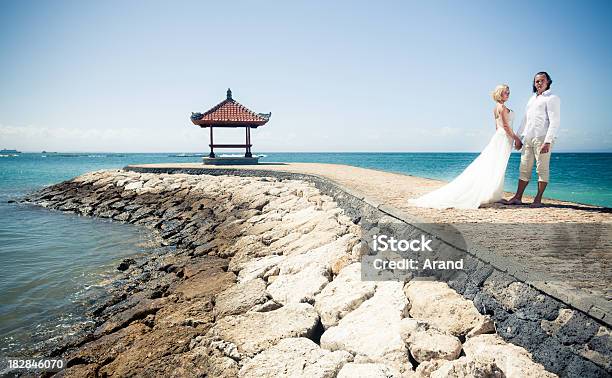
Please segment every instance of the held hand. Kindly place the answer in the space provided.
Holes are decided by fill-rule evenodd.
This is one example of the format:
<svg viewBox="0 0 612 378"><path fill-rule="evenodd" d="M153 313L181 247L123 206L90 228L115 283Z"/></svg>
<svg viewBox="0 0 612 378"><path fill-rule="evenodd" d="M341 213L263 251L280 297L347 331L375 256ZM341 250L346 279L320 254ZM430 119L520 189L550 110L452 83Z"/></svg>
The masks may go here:
<svg viewBox="0 0 612 378"><path fill-rule="evenodd" d="M515 146L516 150L521 150L521 149L523 145L522 143L518 138L515 142Z"/></svg>
<svg viewBox="0 0 612 378"><path fill-rule="evenodd" d="M550 143L545 143L542 147L540 151L540 153L544 154L549 152L550 150Z"/></svg>

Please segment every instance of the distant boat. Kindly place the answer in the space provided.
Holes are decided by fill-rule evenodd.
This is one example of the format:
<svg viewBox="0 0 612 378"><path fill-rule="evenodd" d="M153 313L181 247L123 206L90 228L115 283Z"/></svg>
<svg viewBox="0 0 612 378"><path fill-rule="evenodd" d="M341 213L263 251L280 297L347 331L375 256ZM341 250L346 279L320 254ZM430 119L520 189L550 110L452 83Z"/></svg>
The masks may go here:
<svg viewBox="0 0 612 378"><path fill-rule="evenodd" d="M0 154L19 154L22 152L12 149L2 149L1 151L0 149Z"/></svg>

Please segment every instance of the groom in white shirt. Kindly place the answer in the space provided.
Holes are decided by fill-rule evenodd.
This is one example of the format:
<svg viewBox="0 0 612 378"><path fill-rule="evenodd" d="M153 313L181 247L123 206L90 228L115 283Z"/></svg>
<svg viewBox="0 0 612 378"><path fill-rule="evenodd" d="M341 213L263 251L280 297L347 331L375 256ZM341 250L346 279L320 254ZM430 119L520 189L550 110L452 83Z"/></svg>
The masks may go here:
<svg viewBox="0 0 612 378"><path fill-rule="evenodd" d="M534 76L533 87L534 95L529 99L521 126L517 133L521 139L522 143L516 142L516 149L523 149L521 154L520 175L516 194L508 201L503 202L507 204L522 204L522 196L531 178L534 159L536 163L536 171L538 175L538 192L530 207L541 207L543 194L549 181L549 165L552 146L554 144L560 123L560 101L559 97L551 93L550 88L552 81L547 72L539 72Z"/></svg>

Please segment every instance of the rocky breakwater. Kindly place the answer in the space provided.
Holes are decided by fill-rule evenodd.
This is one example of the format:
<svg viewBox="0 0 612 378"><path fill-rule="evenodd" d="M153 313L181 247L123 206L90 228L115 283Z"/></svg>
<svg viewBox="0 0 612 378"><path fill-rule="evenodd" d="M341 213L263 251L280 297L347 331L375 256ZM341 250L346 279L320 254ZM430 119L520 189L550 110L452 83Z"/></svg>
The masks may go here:
<svg viewBox="0 0 612 378"><path fill-rule="evenodd" d="M491 319L479 313L473 303L438 281L374 282L360 280L361 228L329 196L323 195L313 185L303 181L268 178L98 171L44 189L25 199L49 208L143 225L159 235L160 244L177 247L163 256L151 256L140 261L126 260L119 267L124 273L109 289L112 295L107 302L98 304L92 313L97 325L88 334L50 353L66 357L68 367L57 375L85 377L110 376L331 377L546 377L555 376L533 361L529 352L500 338Z"/></svg>

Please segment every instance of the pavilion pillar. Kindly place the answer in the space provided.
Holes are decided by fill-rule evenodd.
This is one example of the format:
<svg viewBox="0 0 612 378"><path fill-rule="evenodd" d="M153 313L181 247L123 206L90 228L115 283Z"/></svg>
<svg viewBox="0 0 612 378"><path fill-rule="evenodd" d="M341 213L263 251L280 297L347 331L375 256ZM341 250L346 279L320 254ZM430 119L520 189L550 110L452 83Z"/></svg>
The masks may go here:
<svg viewBox="0 0 612 378"><path fill-rule="evenodd" d="M213 138L213 128L214 127L210 126L210 152L209 157L211 158L215 158L215 156L213 146L214 145Z"/></svg>
<svg viewBox="0 0 612 378"><path fill-rule="evenodd" d="M246 129L246 150L245 157L249 158L252 157L251 148L250 143L251 145L250 134L250 127L247 126Z"/></svg>

